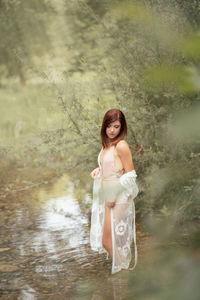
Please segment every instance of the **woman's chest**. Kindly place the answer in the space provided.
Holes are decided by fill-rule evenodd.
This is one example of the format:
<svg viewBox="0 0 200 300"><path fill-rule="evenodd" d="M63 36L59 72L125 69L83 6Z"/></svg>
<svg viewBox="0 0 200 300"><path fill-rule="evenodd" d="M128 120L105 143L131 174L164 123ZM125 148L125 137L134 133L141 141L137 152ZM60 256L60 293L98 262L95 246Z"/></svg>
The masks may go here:
<svg viewBox="0 0 200 300"><path fill-rule="evenodd" d="M102 149L99 156L100 167L104 168L105 169L112 169L117 172L123 169L123 165L121 160L114 146L109 149Z"/></svg>

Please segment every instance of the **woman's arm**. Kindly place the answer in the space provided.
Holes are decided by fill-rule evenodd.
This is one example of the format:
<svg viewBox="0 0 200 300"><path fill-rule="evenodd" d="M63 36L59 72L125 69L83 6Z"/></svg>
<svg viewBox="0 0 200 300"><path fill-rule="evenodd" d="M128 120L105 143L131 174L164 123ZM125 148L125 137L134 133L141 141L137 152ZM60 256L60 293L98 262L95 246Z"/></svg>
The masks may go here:
<svg viewBox="0 0 200 300"><path fill-rule="evenodd" d="M119 142L116 147L117 152L122 162L125 172L120 178L120 182L119 191L120 193L120 189L124 189L125 193L126 191L127 197L130 195L131 195L133 199L136 197L139 191L136 181L136 179L137 175L135 171L131 153L130 149L126 141L123 140Z"/></svg>
<svg viewBox="0 0 200 300"><path fill-rule="evenodd" d="M117 153L121 160L123 167L125 171L125 173L129 172L133 170L134 170L134 166L132 158L132 156L128 143L124 140L122 140L116 145L116 149Z"/></svg>
<svg viewBox="0 0 200 300"><path fill-rule="evenodd" d="M127 173L134 170L133 160L132 159L132 155L128 144L125 140L121 140L116 146L116 149L117 153L121 160L123 167L125 171L125 173ZM125 189L123 187L120 183L117 187L116 185L115 188L116 193L118 193ZM107 205L110 207L113 207L115 204L116 203L111 201L110 204L108 201Z"/></svg>

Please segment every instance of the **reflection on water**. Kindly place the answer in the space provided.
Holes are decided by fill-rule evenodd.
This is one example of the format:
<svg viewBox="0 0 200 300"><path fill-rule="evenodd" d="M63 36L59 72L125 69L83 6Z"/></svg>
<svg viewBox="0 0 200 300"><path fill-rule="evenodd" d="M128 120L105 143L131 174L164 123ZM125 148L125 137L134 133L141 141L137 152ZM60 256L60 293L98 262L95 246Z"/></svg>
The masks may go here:
<svg viewBox="0 0 200 300"><path fill-rule="evenodd" d="M20 291L20 299L23 300L33 300L37 298L35 297L36 291L28 285L24 286L24 289Z"/></svg>
<svg viewBox="0 0 200 300"><path fill-rule="evenodd" d="M73 248L77 247L81 244L86 243L84 240L85 232L83 225L87 223L87 218L81 214L80 209L77 203L71 196L72 195L68 195L55 199L51 199L44 205L43 210L40 216L40 222L38 226L40 230L34 238L32 242L32 247L35 251L40 252L40 250L45 248L45 251L50 252L55 252L57 249L57 242L61 240L65 241L64 248Z"/></svg>
<svg viewBox="0 0 200 300"><path fill-rule="evenodd" d="M128 283L128 279L125 277L117 277L113 276L108 278L99 284L94 291L90 299L93 300L101 300L108 299L119 300L123 300L127 299Z"/></svg>
<svg viewBox="0 0 200 300"><path fill-rule="evenodd" d="M0 236L0 295L5 299L55 299L55 295L58 299L73 299L74 294L75 299L79 299L79 288L84 284L89 286L93 284L93 289L87 293L86 299L122 299L118 297L123 295L124 287L117 278L110 276L111 266L111 261L105 259L105 255L99 255L91 251L89 244L89 223L86 205L90 198L90 196L86 194L82 202L78 201L73 197L74 193L74 186L69 180L67 175L66 175L50 186L45 186L36 190L17 194L1 200L0 223L1 223ZM100 288L103 281L104 283L104 289ZM95 286L97 278L99 284ZM104 293L100 293L99 287ZM110 277L112 281L108 281ZM92 283L95 280L95 284Z"/></svg>

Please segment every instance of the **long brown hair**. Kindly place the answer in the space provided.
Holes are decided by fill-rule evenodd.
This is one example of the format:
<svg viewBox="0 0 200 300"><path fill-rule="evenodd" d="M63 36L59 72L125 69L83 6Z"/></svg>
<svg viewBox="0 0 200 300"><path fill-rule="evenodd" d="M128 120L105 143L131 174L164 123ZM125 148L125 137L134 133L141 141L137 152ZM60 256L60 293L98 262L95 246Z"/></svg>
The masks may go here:
<svg viewBox="0 0 200 300"><path fill-rule="evenodd" d="M119 141L124 139L127 134L127 126L125 117L123 113L123 112L118 109L110 109L105 113L102 124L100 133L102 142L103 148L107 147L109 144L109 138L107 137L106 130L107 126L111 123L117 120L119 120L121 125L120 131L117 137L112 141L112 145L116 145Z"/></svg>

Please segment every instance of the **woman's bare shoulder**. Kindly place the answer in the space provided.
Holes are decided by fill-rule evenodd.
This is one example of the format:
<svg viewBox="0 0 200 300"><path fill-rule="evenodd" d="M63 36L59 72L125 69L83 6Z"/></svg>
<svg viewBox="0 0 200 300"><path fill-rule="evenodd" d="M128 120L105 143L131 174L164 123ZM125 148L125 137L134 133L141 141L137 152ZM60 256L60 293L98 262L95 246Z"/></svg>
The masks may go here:
<svg viewBox="0 0 200 300"><path fill-rule="evenodd" d="M117 143L116 148L117 152L120 154L125 154L131 151L130 150L130 149L128 144L126 140L121 140Z"/></svg>

